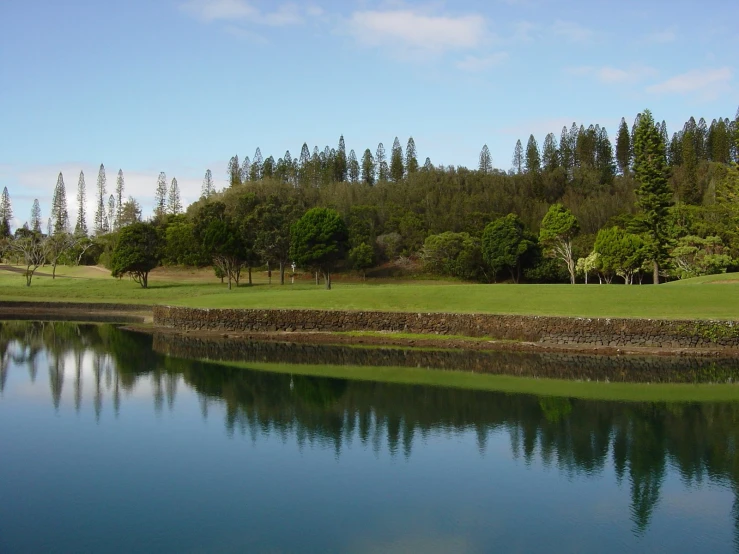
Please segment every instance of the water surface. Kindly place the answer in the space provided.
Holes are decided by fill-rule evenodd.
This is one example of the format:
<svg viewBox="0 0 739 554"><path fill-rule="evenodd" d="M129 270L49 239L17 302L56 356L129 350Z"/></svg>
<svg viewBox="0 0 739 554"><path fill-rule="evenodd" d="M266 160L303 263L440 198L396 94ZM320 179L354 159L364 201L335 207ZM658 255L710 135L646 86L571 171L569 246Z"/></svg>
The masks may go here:
<svg viewBox="0 0 739 554"><path fill-rule="evenodd" d="M249 370L257 361L318 364L339 362L336 351L272 345L233 346L246 368L171 356L202 355L203 343L183 344L126 332L109 325L9 322L0 324L0 552L595 552L737 552L739 403L727 402L612 402L318 377ZM714 365L712 371L726 382L733 380L732 365ZM684 370L663 360L660 376L684 375ZM419 353L403 351L386 356L414 362ZM438 354L447 370L456 358ZM368 356L376 366L385 353ZM520 361L522 374L533 368ZM536 367L553 367L544 359Z"/></svg>

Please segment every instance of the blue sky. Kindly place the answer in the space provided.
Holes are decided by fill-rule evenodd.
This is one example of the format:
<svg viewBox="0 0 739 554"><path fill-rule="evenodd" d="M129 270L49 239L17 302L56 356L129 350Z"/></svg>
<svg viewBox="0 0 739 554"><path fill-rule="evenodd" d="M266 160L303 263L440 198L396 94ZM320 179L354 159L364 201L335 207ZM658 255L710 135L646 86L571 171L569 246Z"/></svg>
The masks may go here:
<svg viewBox="0 0 739 554"><path fill-rule="evenodd" d="M641 109L650 108L658 120L666 119L670 134L689 117L733 117L739 104L735 60L739 45L739 3L726 0L680 1L581 0L352 1L271 2L256 0L25 0L0 4L0 185L10 189L17 225L28 219L33 198L39 198L46 217L58 171L64 174L72 215L78 172L84 169L90 196L100 162L106 165L110 190L120 167L124 171L128 193L139 199L148 215L159 170L178 179L186 203L196 199L207 167L225 187L225 168L230 155L252 156L258 145L265 156L299 155L301 145L335 146L341 133L358 155L366 148L414 137L421 162L428 155L434 164L475 166L482 145L488 143L496 167L508 169L515 140L533 133L540 144L548 131L558 133L565 123L600 123L613 136L622 115L631 121Z"/></svg>

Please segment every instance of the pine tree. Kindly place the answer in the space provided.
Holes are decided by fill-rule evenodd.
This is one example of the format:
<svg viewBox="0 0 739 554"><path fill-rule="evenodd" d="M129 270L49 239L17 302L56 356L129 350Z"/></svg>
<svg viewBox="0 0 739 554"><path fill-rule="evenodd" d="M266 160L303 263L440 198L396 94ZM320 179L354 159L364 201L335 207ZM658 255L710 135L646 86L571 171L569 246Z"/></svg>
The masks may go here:
<svg viewBox="0 0 739 554"><path fill-rule="evenodd" d="M97 235L101 234L105 231L106 209L105 205L107 180L104 165L101 163L99 170L96 189L97 191L96 205L97 205L95 216L95 232Z"/></svg>
<svg viewBox="0 0 739 554"><path fill-rule="evenodd" d="M700 205L702 198L702 193L698 179L698 166L699 160L696 148L695 129L687 128L683 134L681 156L682 178L679 184L678 191L678 196L679 200L688 204Z"/></svg>
<svg viewBox="0 0 739 554"><path fill-rule="evenodd" d="M167 180L165 172L160 172L157 182L154 201L154 211L155 217L160 218L164 216L166 212L167 192Z"/></svg>
<svg viewBox="0 0 739 554"><path fill-rule="evenodd" d="M87 236L88 232L88 229L86 221L86 185L83 171L80 172L77 189L77 209L78 207L77 221L75 227L75 234Z"/></svg>
<svg viewBox="0 0 739 554"><path fill-rule="evenodd" d="M406 150L406 171L409 175L418 171L419 166L417 158L417 154L415 142L412 136L408 140Z"/></svg>
<svg viewBox="0 0 739 554"><path fill-rule="evenodd" d="M351 183L358 183L360 178L360 166L358 161L354 150L352 149L349 154L348 163L348 173L349 179Z"/></svg>
<svg viewBox="0 0 739 554"><path fill-rule="evenodd" d="M241 164L240 166L238 155L236 155L230 158L227 168L227 174L229 182L230 187L238 186L242 184L241 175Z"/></svg>
<svg viewBox="0 0 739 554"><path fill-rule="evenodd" d="M339 141L338 149L334 158L334 180L338 182L344 182L347 178L348 166L345 143L343 135L341 135Z"/></svg>
<svg viewBox="0 0 739 554"><path fill-rule="evenodd" d="M545 172L552 172L560 166L559 154L555 136L553 133L549 133L545 138L542 149L542 161Z"/></svg>
<svg viewBox="0 0 739 554"><path fill-rule="evenodd" d="M534 136L530 135L527 145L525 160L525 167L526 173L538 174L541 170L541 160L537 142Z"/></svg>
<svg viewBox="0 0 739 554"><path fill-rule="evenodd" d="M124 174L120 168L117 176L115 193L116 205L115 228L117 230L121 228L120 222L122 217L122 213L124 201L123 199L124 195L125 185Z"/></svg>
<svg viewBox="0 0 739 554"><path fill-rule="evenodd" d="M207 199L211 197L215 192L211 169L207 169L203 180L201 197Z"/></svg>
<svg viewBox="0 0 739 554"><path fill-rule="evenodd" d="M387 181L389 176L389 169L387 164L385 151L383 143L379 143L375 157L375 162L377 167L378 179L379 182Z"/></svg>
<svg viewBox="0 0 739 554"><path fill-rule="evenodd" d="M616 165L614 161L613 147L607 131L605 127L599 129L596 141L596 165L600 172L601 176L601 184L611 183L615 174L615 169Z"/></svg>
<svg viewBox="0 0 739 554"><path fill-rule="evenodd" d="M310 150L306 142L302 146L299 161L299 165L301 169L306 167L309 162L310 162L311 158Z"/></svg>
<svg viewBox="0 0 739 554"><path fill-rule="evenodd" d="M259 181L262 177L263 166L264 160L261 151L259 147L257 147L252 162L250 172L250 180L254 182Z"/></svg>
<svg viewBox="0 0 739 554"><path fill-rule="evenodd" d="M569 130L568 135L568 143L570 151L572 154L572 167L574 173L574 168L579 167L580 163L577 153L577 148L579 137L580 129L583 126L578 127L574 121Z"/></svg>
<svg viewBox="0 0 739 554"><path fill-rule="evenodd" d="M490 174L493 168L492 163L492 158L489 149L486 143L482 148L479 157L479 164L478 169L481 173L486 174Z"/></svg>
<svg viewBox="0 0 739 554"><path fill-rule="evenodd" d="M69 225L69 220L66 196L66 189L61 171L58 176L57 183L53 194L51 215L53 234L57 234L67 232Z"/></svg>
<svg viewBox="0 0 739 554"><path fill-rule="evenodd" d="M111 194L108 199L107 206L108 209L107 214L107 227L109 231L114 231L115 229L116 203L115 196Z"/></svg>
<svg viewBox="0 0 739 554"><path fill-rule="evenodd" d="M362 161L361 167L362 173L362 179L364 183L371 186L375 184L376 162L370 150L371 149L366 149L363 156Z"/></svg>
<svg viewBox="0 0 739 554"><path fill-rule="evenodd" d="M678 133L674 133L670 143L668 153L669 165L672 167L676 167L682 165L682 139L683 133L682 132Z"/></svg>
<svg viewBox="0 0 739 554"><path fill-rule="evenodd" d="M13 216L11 200L7 187L4 187L0 200L0 228L0 237L10 235L10 226Z"/></svg>
<svg viewBox="0 0 739 554"><path fill-rule="evenodd" d="M570 147L568 128L564 125L560 134L559 149L559 156L561 165L565 172L565 175L570 175L574 164L574 155Z"/></svg>
<svg viewBox="0 0 739 554"><path fill-rule="evenodd" d="M708 160L709 157L707 152L706 143L708 132L707 124L704 118L700 118L700 119L697 125L697 132L695 136L696 152L699 160Z"/></svg>
<svg viewBox="0 0 739 554"><path fill-rule="evenodd" d="M242 162L240 173L240 176L242 184L249 182L251 174L251 161L249 157L245 156Z"/></svg>
<svg viewBox="0 0 739 554"><path fill-rule="evenodd" d="M397 136L394 141L391 153L390 172L390 176L393 181L397 183L403 179L405 172L402 147Z"/></svg>
<svg viewBox="0 0 739 554"><path fill-rule="evenodd" d="M171 215L175 216L181 214L183 209L180 197L180 193L178 183L176 178L173 178L169 189L169 193L167 201L167 212Z"/></svg>
<svg viewBox="0 0 739 554"><path fill-rule="evenodd" d="M38 199L34 199L32 208L31 212L30 223L30 228L33 232L37 233L41 233L42 228L41 219L42 217L40 205Z"/></svg>
<svg viewBox="0 0 739 554"><path fill-rule="evenodd" d="M668 184L668 171L665 152L660 129L658 129L649 110L645 110L639 119L634 134L634 174L639 187L637 191L637 205L641 212L639 220L641 229L650 238L647 242L648 257L653 263L655 284L659 283L659 266L667 258L668 242L667 219L672 196Z"/></svg>
<svg viewBox="0 0 739 554"><path fill-rule="evenodd" d="M616 158L619 170L622 174L626 175L630 169L632 153L631 136L625 118L622 118L620 124L616 142Z"/></svg>
<svg viewBox="0 0 739 554"><path fill-rule="evenodd" d="M523 170L523 160L524 160L522 143L519 138L516 143L513 154L512 161L513 167L517 174L521 174Z"/></svg>
<svg viewBox="0 0 739 554"><path fill-rule="evenodd" d="M432 171L434 168L432 163L429 157L428 156L425 160L424 165L423 167L425 171Z"/></svg>

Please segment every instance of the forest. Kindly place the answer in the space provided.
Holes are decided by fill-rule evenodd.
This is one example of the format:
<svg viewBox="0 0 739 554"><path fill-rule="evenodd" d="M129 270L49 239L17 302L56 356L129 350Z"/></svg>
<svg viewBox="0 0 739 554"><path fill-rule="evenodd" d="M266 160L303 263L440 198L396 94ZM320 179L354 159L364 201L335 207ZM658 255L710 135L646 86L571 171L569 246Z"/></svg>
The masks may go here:
<svg viewBox="0 0 739 554"><path fill-rule="evenodd" d="M623 118L612 141L605 127L575 123L538 141L533 135L515 144L509 170L496 169L487 146L482 147L477 168L419 163L413 137L403 147L397 137L388 155L383 144L358 154L347 150L343 135L335 148L311 149L304 143L299 156L263 157L259 148L252 158L232 156L226 169L228 187L217 191L211 170L205 173L200 200L183 207L177 182L158 175L154 212L145 217L136 198L126 197L123 171L118 172L114 194L108 195L104 165L100 166L95 194L97 208L91 230L86 223L86 180L81 172L77 189L77 222L70 222L63 176L59 173L46 230L42 228L41 208L36 200L27 224L11 233L12 207L7 186L0 197L0 252L5 260L26 266L29 286L34 269L44 264L103 264L116 275L130 274L145 286L148 271L159 265L213 266L217 277L239 286L243 275L250 283L252 269L275 268L283 284L286 266L322 275L329 287L333 271L352 271L361 276L426 274L472 281L645 283L739 270L739 118L693 119L671 135L646 109L630 124Z"/></svg>

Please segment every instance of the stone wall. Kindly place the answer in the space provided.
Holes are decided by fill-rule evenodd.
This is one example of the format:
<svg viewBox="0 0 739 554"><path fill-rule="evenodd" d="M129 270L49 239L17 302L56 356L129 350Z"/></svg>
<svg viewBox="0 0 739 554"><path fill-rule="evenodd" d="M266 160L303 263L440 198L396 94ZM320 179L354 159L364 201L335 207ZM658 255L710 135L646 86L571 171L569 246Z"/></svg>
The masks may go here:
<svg viewBox="0 0 739 554"><path fill-rule="evenodd" d="M656 320L640 319L601 319L475 314L419 313L359 311L222 309L199 309L163 306L155 306L153 312L155 325L189 331L257 332L292 331L319 331L330 332L353 331L396 331L400 332L468 336L570 345L591 345L620 347L687 348L739 348L739 322L729 321Z"/></svg>

